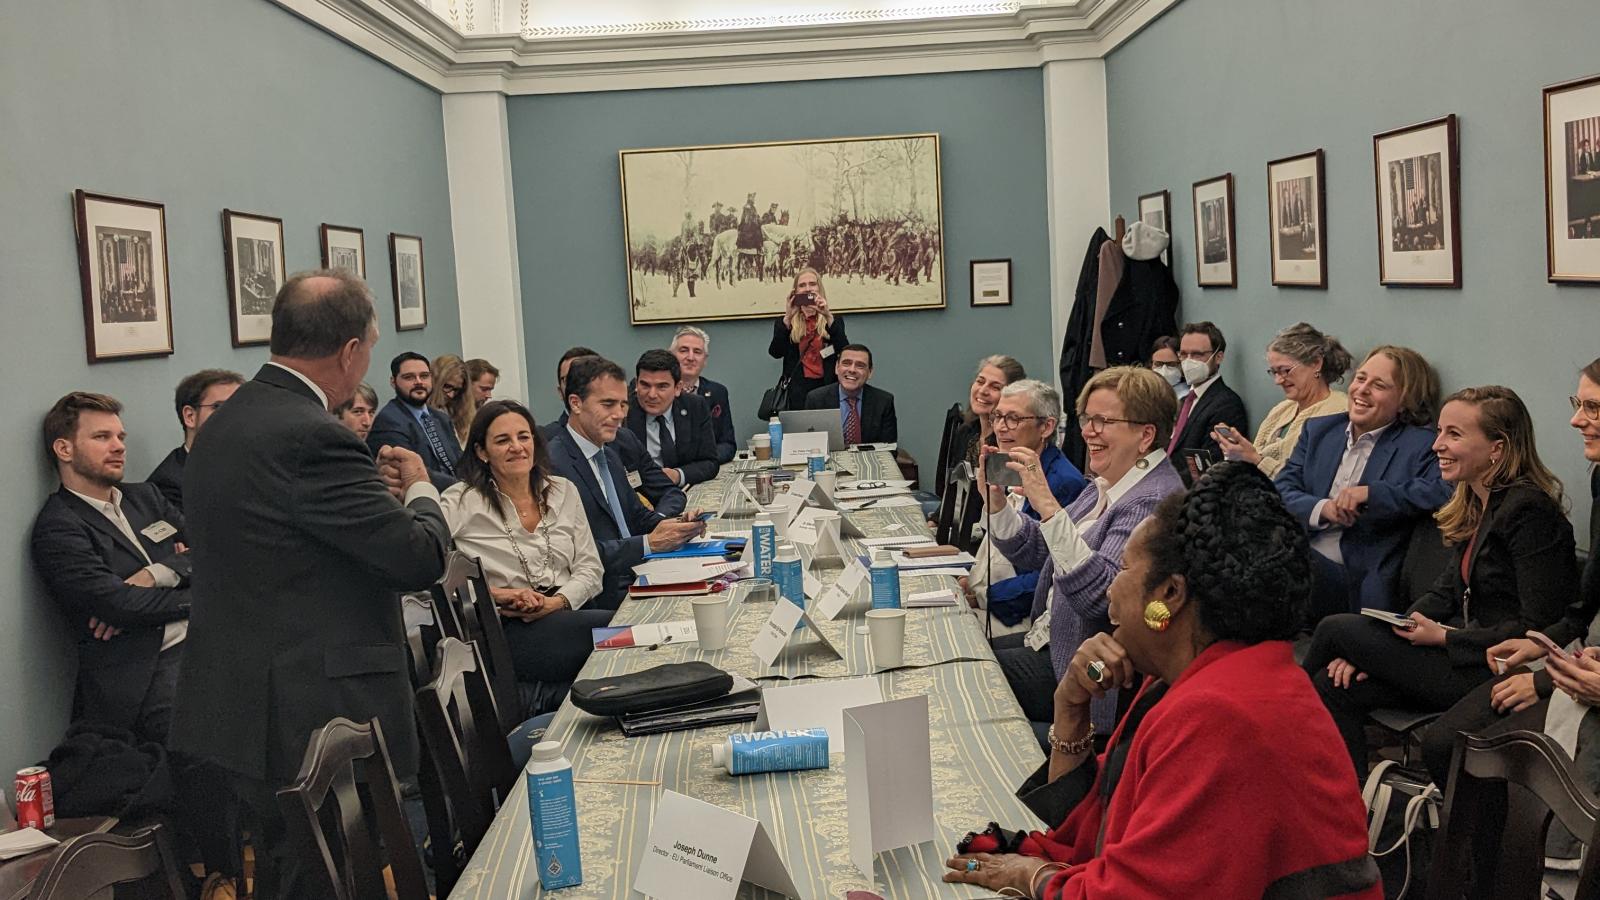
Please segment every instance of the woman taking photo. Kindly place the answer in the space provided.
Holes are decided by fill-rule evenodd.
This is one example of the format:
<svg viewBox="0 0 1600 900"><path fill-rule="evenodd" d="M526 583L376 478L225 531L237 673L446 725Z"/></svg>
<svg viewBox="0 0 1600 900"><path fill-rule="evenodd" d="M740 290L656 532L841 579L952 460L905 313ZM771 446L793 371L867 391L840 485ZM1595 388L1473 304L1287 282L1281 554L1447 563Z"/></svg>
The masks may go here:
<svg viewBox="0 0 1600 900"><path fill-rule="evenodd" d="M1299 323L1279 332L1266 349L1267 372L1284 393L1285 399L1272 409L1258 428L1254 442L1245 438L1237 428L1244 423L1225 423L1229 430L1216 429L1211 433L1227 459L1243 461L1255 465L1270 477L1276 476L1287 461L1300 437L1306 421L1313 418L1347 412L1349 399L1343 392L1331 390L1331 386L1342 379L1353 363L1351 355L1336 338L1324 334L1307 323Z"/></svg>
<svg viewBox="0 0 1600 900"><path fill-rule="evenodd" d="M1169 495L1136 530L1109 591L1111 634L1095 634L1077 648L1054 696L1049 761L1018 794L1055 830L1027 834L992 831L970 836L947 863L944 881L978 885L1006 896L1060 900L1064 898L1317 897L1382 898L1376 867L1368 855L1364 809L1328 717L1295 665L1289 641L1303 621L1310 576L1304 532L1287 513L1268 480L1250 465L1224 462L1204 472L1187 495ZM1091 755L1091 704L1114 687L1133 687L1139 672L1150 674L1100 759Z"/></svg>
<svg viewBox="0 0 1600 900"><path fill-rule="evenodd" d="M432 364L433 391L428 401L430 406L448 418L455 429L458 442L464 446L477 409L476 394L470 388L467 366L459 356L447 354L436 358Z"/></svg>
<svg viewBox="0 0 1600 900"><path fill-rule="evenodd" d="M774 332L768 355L782 360L782 376L789 378L788 409L804 409L806 395L814 389L837 381L835 366L837 355L850 343L845 333L844 318L831 313L820 276L814 268L803 268L795 275L790 293L786 299L784 316L774 323Z"/></svg>
<svg viewBox="0 0 1600 900"><path fill-rule="evenodd" d="M469 432L457 473L461 481L444 491L441 502L458 550L479 559L501 617L518 682L542 684L539 706L532 714L555 710L592 649L591 628L608 625L612 612L582 607L601 590L603 570L578 491L568 480L554 474L531 413L516 401L496 400L480 409Z"/></svg>
<svg viewBox="0 0 1600 900"><path fill-rule="evenodd" d="M1530 414L1518 396L1507 387L1466 388L1449 397L1441 411L1439 433L1434 445L1443 478L1455 488L1450 500L1435 516L1452 557L1430 591L1415 602L1407 614L1412 627L1393 626L1359 614L1332 615L1317 626L1304 665L1340 730L1360 778L1368 771L1364 724L1371 709L1393 706L1443 712L1493 675L1484 662L1488 648L1559 621L1569 601L1577 594L1573 530L1563 509L1561 484L1538 458Z"/></svg>
<svg viewBox="0 0 1600 900"><path fill-rule="evenodd" d="M1166 461L1165 449L1178 408L1171 386L1149 369L1126 366L1104 369L1089 380L1078 399L1077 409L1091 480L1065 509L1056 499L1036 451L1020 446L1009 451L1007 467L1021 475L1022 492L1038 521L1008 504L1006 489L988 486L978 466L979 488L989 506L991 529L988 538L1017 571L1039 571L1031 611L1034 622L1027 633L997 637L993 645L1002 670L1030 722L1051 722L1055 688L1080 642L1108 627L1106 589L1123 565L1123 550L1134 529L1164 497L1184 490L1180 475ZM1115 692L1095 700L1095 720L1105 734L1115 720Z"/></svg>

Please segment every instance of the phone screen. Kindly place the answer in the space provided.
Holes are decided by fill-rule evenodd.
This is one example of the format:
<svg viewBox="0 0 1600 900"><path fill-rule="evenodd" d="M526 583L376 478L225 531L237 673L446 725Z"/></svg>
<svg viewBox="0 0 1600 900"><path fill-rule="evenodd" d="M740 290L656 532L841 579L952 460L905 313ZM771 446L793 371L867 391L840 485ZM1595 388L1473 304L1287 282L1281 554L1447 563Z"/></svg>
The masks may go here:
<svg viewBox="0 0 1600 900"><path fill-rule="evenodd" d="M1003 452L993 452L984 458L985 473L985 479L990 485L1005 487L1021 486L1021 474L1008 468L1007 464L1011 461L1009 455Z"/></svg>

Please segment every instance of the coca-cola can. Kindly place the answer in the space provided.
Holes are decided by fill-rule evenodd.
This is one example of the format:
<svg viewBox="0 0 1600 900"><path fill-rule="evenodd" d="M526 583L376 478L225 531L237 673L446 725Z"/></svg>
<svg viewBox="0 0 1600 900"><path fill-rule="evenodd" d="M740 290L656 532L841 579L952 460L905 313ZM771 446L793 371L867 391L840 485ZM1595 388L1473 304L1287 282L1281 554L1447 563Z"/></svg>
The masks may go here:
<svg viewBox="0 0 1600 900"><path fill-rule="evenodd" d="M18 771L15 781L17 824L19 828L31 827L43 830L56 824L51 781L48 771L42 767L28 767Z"/></svg>

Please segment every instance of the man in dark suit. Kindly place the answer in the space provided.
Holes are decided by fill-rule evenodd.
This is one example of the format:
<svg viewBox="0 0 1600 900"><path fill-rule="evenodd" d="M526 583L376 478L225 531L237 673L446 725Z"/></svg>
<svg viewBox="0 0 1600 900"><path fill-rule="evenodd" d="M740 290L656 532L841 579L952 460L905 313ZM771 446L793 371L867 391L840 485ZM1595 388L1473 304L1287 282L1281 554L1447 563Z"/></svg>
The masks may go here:
<svg viewBox="0 0 1600 900"><path fill-rule="evenodd" d="M1180 366L1190 389L1180 401L1179 412L1167 450L1169 459L1186 481L1191 477L1182 455L1184 450L1199 450L1209 452L1211 461L1222 461L1222 450L1210 434L1219 423L1238 429L1248 428L1248 418L1242 399L1227 385L1218 373L1225 356L1226 341L1220 329L1209 321L1185 324L1180 335L1179 350Z"/></svg>
<svg viewBox="0 0 1600 900"><path fill-rule="evenodd" d="M421 457L436 488L443 490L456 482L455 465L462 453L452 421L428 406L428 399L432 391L431 369L427 357L407 350L391 360L391 383L396 395L376 416L367 439L368 448L375 454L384 446L404 447Z"/></svg>
<svg viewBox="0 0 1600 900"><path fill-rule="evenodd" d="M223 405L244 380L239 373L221 369L206 369L186 377L178 384L175 394L175 410L183 430L184 438L182 445L172 450L146 479L148 483L155 485L166 499L179 511L183 510L182 483L184 465L196 434L211 415Z"/></svg>
<svg viewBox="0 0 1600 900"><path fill-rule="evenodd" d="M189 557L182 547L184 518L151 484L123 484L125 441L118 400L101 394L73 392L57 401L44 420L45 449L60 476L61 488L47 499L34 524L31 543L34 566L52 598L63 610L77 639L79 664L72 720L102 723L131 731L141 740L166 744L190 606Z"/></svg>
<svg viewBox="0 0 1600 900"><path fill-rule="evenodd" d="M680 393L681 370L677 357L668 350L647 350L637 361L633 395L626 422L628 429L643 442L649 455L676 486L685 487L715 478L719 467L710 411L699 396Z"/></svg>
<svg viewBox="0 0 1600 900"><path fill-rule="evenodd" d="M738 449L728 390L725 386L704 376L703 369L709 358L709 335L702 329L692 326L682 326L677 331L669 348L679 361L681 370L680 391L685 394L693 394L702 398L710 409L718 463L730 462Z"/></svg>
<svg viewBox="0 0 1600 900"><path fill-rule="evenodd" d="M351 396L366 373L378 334L376 313L364 283L343 271L302 273L288 280L273 304L270 361L217 413L198 438L185 471L189 529L194 545L194 592L205 600L194 608L171 734L173 749L210 761L225 771L229 790L244 809L256 837L257 897L315 898L326 895L286 837L274 793L297 776L311 734L336 716L360 722L379 719L398 775L405 779L417 772L418 754L404 629L397 592L424 589L442 574L451 536L420 456L404 447L380 447L376 463L357 437L327 412Z"/></svg>
<svg viewBox="0 0 1600 900"><path fill-rule="evenodd" d="M626 419L628 396L624 372L615 363L597 356L581 356L571 361L566 378L568 422L549 439L549 453L556 472L577 486L605 572L603 590L592 603L598 608L617 609L634 577L632 570L650 552L675 550L704 530L695 510L681 518L667 518L643 505L628 484L618 452L610 446Z"/></svg>
<svg viewBox="0 0 1600 900"><path fill-rule="evenodd" d="M661 466L649 456L642 441L626 428L620 428L610 447L616 450L622 463L628 484L650 508L666 517L679 516L687 506L687 495L662 470ZM573 359L599 355L587 347L577 346L566 351L558 362L557 392L565 409L565 378ZM541 436L548 443L566 428L569 418L564 410L559 417L540 427Z"/></svg>
<svg viewBox="0 0 1600 900"><path fill-rule="evenodd" d="M814 389L805 398L805 409L839 409L841 416L844 442L848 445L864 443L898 443L897 421L892 393L868 385L873 368L871 351L863 344L848 344L838 355L835 367L838 382Z"/></svg>

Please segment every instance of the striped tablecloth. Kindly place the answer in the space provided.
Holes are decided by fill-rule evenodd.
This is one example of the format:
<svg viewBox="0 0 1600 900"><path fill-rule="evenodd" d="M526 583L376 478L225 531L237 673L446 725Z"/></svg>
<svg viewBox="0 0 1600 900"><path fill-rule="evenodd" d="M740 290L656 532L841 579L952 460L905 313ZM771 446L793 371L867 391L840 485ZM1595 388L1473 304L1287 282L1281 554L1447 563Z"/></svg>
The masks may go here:
<svg viewBox="0 0 1600 900"><path fill-rule="evenodd" d="M661 791L669 789L760 819L771 834L805 900L841 899L848 890L871 890L890 900L923 897L992 897L992 893L939 880L943 864L958 838L994 819L1009 827L1043 827L1012 793L1043 759L1035 738L982 637L979 621L963 609L909 611L905 668L876 674L886 699L928 695L937 841L880 854L870 878L849 862L843 756L836 752L829 770L733 777L711 766L711 747L749 725L714 727L627 740L612 720L592 717L564 703L546 737L561 742L574 767L582 836L583 885L551 893L560 898L621 898L639 896L631 890ZM770 612L770 604L739 604L727 650L704 654L693 646L594 652L582 677L611 675L668 662L702 658L746 677L839 677L871 673L864 637L853 633L862 611L858 604L824 627L845 655L843 661L806 654L807 643L797 637L775 668L763 669L748 649L750 637ZM462 900L519 900L543 894L532 866L532 838L525 790L519 783L450 896ZM626 601L615 621L628 624L690 618L687 599ZM919 511L908 507L852 515L867 534L883 534L890 525L922 529ZM871 478L893 474L889 453L835 455L837 461ZM713 505L705 495L721 489L736 470L734 463L717 481L697 488L694 504ZM906 591L928 589L942 579L907 579ZM738 896L768 898L772 893L744 884Z"/></svg>

